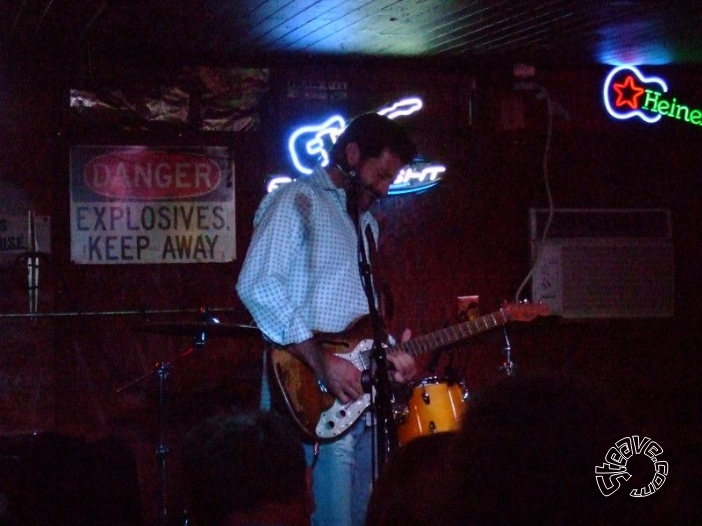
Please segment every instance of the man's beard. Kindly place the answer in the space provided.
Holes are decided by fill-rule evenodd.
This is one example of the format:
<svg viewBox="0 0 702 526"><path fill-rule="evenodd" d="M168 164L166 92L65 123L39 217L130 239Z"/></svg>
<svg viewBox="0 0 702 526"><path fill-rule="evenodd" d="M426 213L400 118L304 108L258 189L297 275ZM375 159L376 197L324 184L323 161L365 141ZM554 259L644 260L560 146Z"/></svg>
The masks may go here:
<svg viewBox="0 0 702 526"><path fill-rule="evenodd" d="M350 193L350 205L354 207L359 213L363 213L369 210L382 196L377 193L373 186L365 184L359 177L357 177L351 180Z"/></svg>

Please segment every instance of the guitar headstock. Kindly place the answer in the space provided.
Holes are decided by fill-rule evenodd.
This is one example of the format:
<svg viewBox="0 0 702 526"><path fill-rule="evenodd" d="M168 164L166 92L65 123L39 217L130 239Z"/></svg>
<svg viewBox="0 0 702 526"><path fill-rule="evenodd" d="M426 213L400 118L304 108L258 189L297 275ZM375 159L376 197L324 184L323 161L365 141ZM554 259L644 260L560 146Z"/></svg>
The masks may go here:
<svg viewBox="0 0 702 526"><path fill-rule="evenodd" d="M521 303L504 303L501 308L501 311L505 314L509 321L531 321L538 317L550 315L550 309L547 304L539 303L519 302Z"/></svg>

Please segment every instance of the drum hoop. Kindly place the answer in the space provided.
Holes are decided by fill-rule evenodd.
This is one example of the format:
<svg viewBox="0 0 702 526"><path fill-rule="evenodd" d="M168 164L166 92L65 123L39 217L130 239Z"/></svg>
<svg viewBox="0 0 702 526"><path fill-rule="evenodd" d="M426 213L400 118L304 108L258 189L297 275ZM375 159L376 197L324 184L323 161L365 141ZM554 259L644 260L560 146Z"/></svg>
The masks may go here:
<svg viewBox="0 0 702 526"><path fill-rule="evenodd" d="M451 381L446 377L442 377L435 375L426 377L414 383L413 388L420 387L424 387L430 385L437 385L441 384L454 385L464 386L465 382L461 380L462 381Z"/></svg>

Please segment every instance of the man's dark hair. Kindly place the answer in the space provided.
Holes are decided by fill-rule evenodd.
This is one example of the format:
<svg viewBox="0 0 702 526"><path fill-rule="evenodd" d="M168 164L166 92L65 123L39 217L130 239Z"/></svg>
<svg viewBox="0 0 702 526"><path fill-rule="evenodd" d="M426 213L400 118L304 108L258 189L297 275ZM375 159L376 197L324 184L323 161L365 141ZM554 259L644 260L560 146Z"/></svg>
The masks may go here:
<svg viewBox="0 0 702 526"><path fill-rule="evenodd" d="M362 159L370 157L378 157L384 148L388 148L397 155L404 164L408 164L413 160L417 153L416 147L402 127L393 120L375 113L365 113L353 119L338 138L331 150L331 157L334 162L345 165L344 152L347 143L357 143Z"/></svg>
<svg viewBox="0 0 702 526"><path fill-rule="evenodd" d="M304 499L306 491L304 450L299 436L282 416L273 412L257 411L233 416L216 416L195 427L185 438L182 458L184 479L188 510L197 524L218 525L232 512L252 512L269 503L288 503Z"/></svg>

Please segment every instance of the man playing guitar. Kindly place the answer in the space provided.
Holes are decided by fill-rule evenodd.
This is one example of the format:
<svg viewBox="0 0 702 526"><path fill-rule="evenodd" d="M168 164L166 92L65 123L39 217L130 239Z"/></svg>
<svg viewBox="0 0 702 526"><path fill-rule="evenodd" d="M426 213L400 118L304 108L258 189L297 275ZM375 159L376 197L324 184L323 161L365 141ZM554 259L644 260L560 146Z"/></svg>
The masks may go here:
<svg viewBox="0 0 702 526"><path fill-rule="evenodd" d="M347 359L326 351L315 335L319 333L340 333L371 311L359 270L359 236L368 251L367 229L378 239L378 224L369 210L378 199L385 196L400 170L414 158L416 149L402 128L392 120L370 112L353 119L332 147L329 167L317 167L311 175L284 186L264 198L255 216L255 230L237 285L237 292L266 337L306 367L316 384L308 388L327 390L344 407L364 397L361 368ZM372 462L374 446L369 418L358 418L341 433L313 447L308 447L308 460L313 467L313 490L316 507L312 524L333 526L362 525L373 479ZM416 365L411 353L400 350L387 355L392 380L406 383L416 375Z"/></svg>

